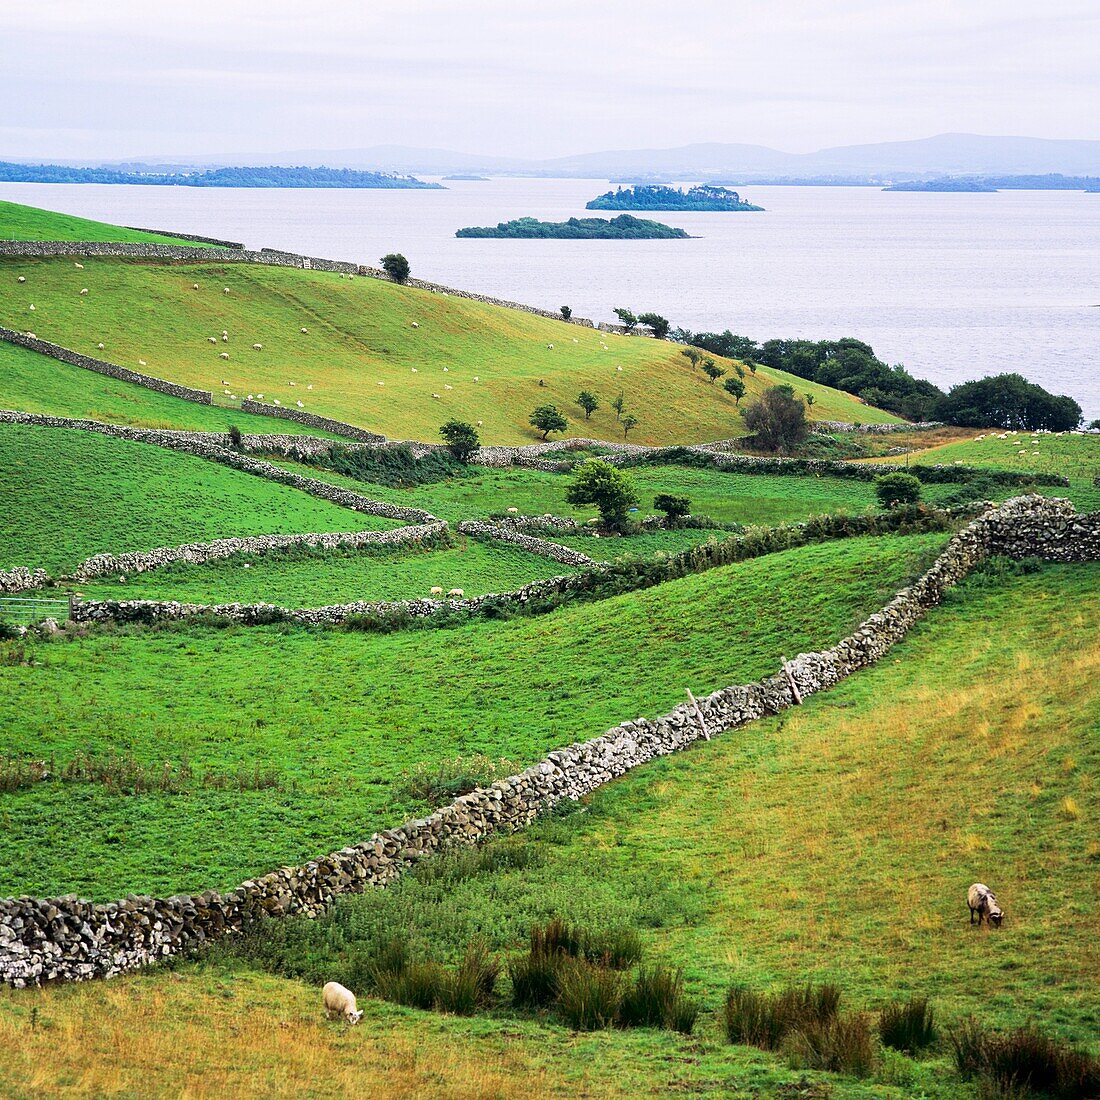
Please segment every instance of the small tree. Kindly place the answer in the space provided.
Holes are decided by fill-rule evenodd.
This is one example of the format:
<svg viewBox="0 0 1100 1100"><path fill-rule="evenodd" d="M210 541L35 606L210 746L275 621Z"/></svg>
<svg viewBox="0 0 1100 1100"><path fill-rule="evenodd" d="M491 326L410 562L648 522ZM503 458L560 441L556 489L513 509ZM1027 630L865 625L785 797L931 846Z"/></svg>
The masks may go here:
<svg viewBox="0 0 1100 1100"><path fill-rule="evenodd" d="M624 440L630 430L637 426L638 422L637 418L630 414L628 414L622 418L621 423L624 433Z"/></svg>
<svg viewBox="0 0 1100 1100"><path fill-rule="evenodd" d="M403 254L395 253L390 253L381 258L382 267L386 274L395 282L404 284L410 276L410 264Z"/></svg>
<svg viewBox="0 0 1100 1100"><path fill-rule="evenodd" d="M792 388L785 385L768 388L758 400L750 404L742 414L757 446L766 451L779 452L790 451L805 439L809 433L805 405L796 397Z"/></svg>
<svg viewBox="0 0 1100 1100"><path fill-rule="evenodd" d="M727 373L724 369L717 366L713 359L707 358L703 363L703 370L710 379L712 385L721 377Z"/></svg>
<svg viewBox="0 0 1100 1100"><path fill-rule="evenodd" d="M689 514L691 503L689 497L664 493L655 495L654 506L658 511L665 513L669 524L675 524Z"/></svg>
<svg viewBox="0 0 1100 1100"><path fill-rule="evenodd" d="M653 312L646 312L638 315L638 322L649 328L653 336L658 339L665 339L668 335L670 328L670 322L662 316Z"/></svg>
<svg viewBox="0 0 1100 1100"><path fill-rule="evenodd" d="M682 355L689 360L693 369L697 367L702 357L702 353L695 347L687 347L681 350Z"/></svg>
<svg viewBox="0 0 1100 1100"><path fill-rule="evenodd" d="M564 320L569 320L572 315L572 311L571 307L567 305L562 305L560 309L561 314Z"/></svg>
<svg viewBox="0 0 1100 1100"><path fill-rule="evenodd" d="M751 360L747 360L746 364L749 370L754 377L757 372L757 363Z"/></svg>
<svg viewBox="0 0 1100 1100"><path fill-rule="evenodd" d="M875 478L875 492L883 508L891 508L901 505L915 505L921 501L922 485L917 477L901 472Z"/></svg>
<svg viewBox="0 0 1100 1100"><path fill-rule="evenodd" d="M618 307L613 310L626 330L632 333L640 321L631 310L623 307Z"/></svg>
<svg viewBox="0 0 1100 1100"><path fill-rule="evenodd" d="M745 368L741 364L737 363L734 366L734 371L738 378L744 379L745 375Z"/></svg>
<svg viewBox="0 0 1100 1100"><path fill-rule="evenodd" d="M615 411L617 420L621 419L622 413L624 406L624 400L623 393L621 392L611 403L611 408Z"/></svg>
<svg viewBox="0 0 1100 1100"><path fill-rule="evenodd" d="M543 433L543 440L547 439L550 432L564 432L567 426L567 420L555 405L548 404L537 407L530 416L529 423Z"/></svg>
<svg viewBox="0 0 1100 1100"><path fill-rule="evenodd" d="M589 419L592 412L596 411L599 407L599 403L593 394L588 391L582 391L577 398L577 404L584 410L585 416L585 421Z"/></svg>
<svg viewBox="0 0 1100 1100"><path fill-rule="evenodd" d="M588 504L597 506L604 527L614 530L621 530L627 523L629 509L639 503L633 479L617 467L597 459L589 459L578 466L574 472L574 479L565 492L569 504L580 505Z"/></svg>
<svg viewBox="0 0 1100 1100"><path fill-rule="evenodd" d="M732 396L733 395L738 406L741 399L746 394L746 388L745 383L739 378L736 377L732 378L727 378L722 387Z"/></svg>
<svg viewBox="0 0 1100 1100"><path fill-rule="evenodd" d="M804 395L807 407L812 407L814 404L816 399L814 395L807 391Z"/></svg>
<svg viewBox="0 0 1100 1100"><path fill-rule="evenodd" d="M230 445L234 450L241 450L243 443L242 433L238 426L234 425L230 425L227 432Z"/></svg>
<svg viewBox="0 0 1100 1100"><path fill-rule="evenodd" d="M451 455L463 464L467 464L472 456L480 448L480 441L477 431L472 425L452 418L440 427L440 433Z"/></svg>

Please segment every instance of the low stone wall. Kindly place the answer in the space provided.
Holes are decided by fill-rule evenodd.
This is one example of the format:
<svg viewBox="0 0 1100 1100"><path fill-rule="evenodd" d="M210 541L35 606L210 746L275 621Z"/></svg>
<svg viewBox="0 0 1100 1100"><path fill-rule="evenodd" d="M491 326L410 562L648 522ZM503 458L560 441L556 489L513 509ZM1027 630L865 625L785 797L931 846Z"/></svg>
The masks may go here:
<svg viewBox="0 0 1100 1100"><path fill-rule="evenodd" d="M598 564L595 560L580 552L554 542L538 538L504 526L472 520L459 522L457 530L462 533L512 543L531 553L548 558L559 563L583 568L592 567Z"/></svg>
<svg viewBox="0 0 1100 1100"><path fill-rule="evenodd" d="M329 432L361 442L377 444L386 442L386 437L343 422L297 409L272 405L258 401L245 399L241 403L241 412L279 418Z"/></svg>
<svg viewBox="0 0 1100 1100"><path fill-rule="evenodd" d="M50 579L48 573L42 569L31 569L23 567L16 567L7 571L0 571L0 593L13 594L41 587L48 583Z"/></svg>
<svg viewBox="0 0 1100 1100"><path fill-rule="evenodd" d="M929 431L946 426L943 422L927 421L907 423L862 423L858 424L847 422L822 420L813 422L813 427L816 432L836 432L870 434L887 434L910 431Z"/></svg>
<svg viewBox="0 0 1100 1100"><path fill-rule="evenodd" d="M271 551L300 546L323 549L360 548L367 546L398 546L411 543L420 543L442 534L449 526L444 520L429 524L402 527L386 531L369 531L235 537L116 555L101 553L86 560L74 572L73 579L81 581L116 574L138 574L177 562L199 564L228 558L240 554L262 555Z"/></svg>
<svg viewBox="0 0 1100 1100"><path fill-rule="evenodd" d="M178 384L152 376L133 371L109 362L88 356L40 339L35 335L0 327L0 339L12 344L20 346L66 363L190 401L207 405L211 404L212 396L210 392Z"/></svg>
<svg viewBox="0 0 1100 1100"><path fill-rule="evenodd" d="M0 409L0 424L10 423L89 431L124 439L158 446L214 461L292 487L358 512L413 523L433 523L438 518L421 509L409 508L371 499L361 494L286 470L273 464L209 442L208 433L189 433L106 424L95 420L66 418Z"/></svg>
<svg viewBox="0 0 1100 1100"><path fill-rule="evenodd" d="M53 980L78 980L111 976L149 964L241 930L262 917L321 914L337 896L391 883L406 869L440 849L477 844L496 833L519 829L560 801L579 798L648 761L792 706L795 692L782 669L774 675L750 684L728 687L699 700L698 708L683 704L657 718L628 720L601 736L557 750L527 770L460 797L435 812L298 867L287 867L245 882L233 890L159 899L135 895L115 903L95 904L70 896L51 899L24 897L0 900L0 980L17 987ZM1068 502L1034 497L1014 499L971 523L953 539L928 571L840 642L826 650L798 655L786 667L803 699L879 661L948 590L992 553L1075 561L1100 560L1100 514L1077 516Z"/></svg>
<svg viewBox="0 0 1100 1100"><path fill-rule="evenodd" d="M140 227L125 227L135 231L156 234L174 238L178 240L198 242L223 248L240 250L244 249L244 244L240 242L234 242L222 240L205 236L169 230L157 229L151 229Z"/></svg>

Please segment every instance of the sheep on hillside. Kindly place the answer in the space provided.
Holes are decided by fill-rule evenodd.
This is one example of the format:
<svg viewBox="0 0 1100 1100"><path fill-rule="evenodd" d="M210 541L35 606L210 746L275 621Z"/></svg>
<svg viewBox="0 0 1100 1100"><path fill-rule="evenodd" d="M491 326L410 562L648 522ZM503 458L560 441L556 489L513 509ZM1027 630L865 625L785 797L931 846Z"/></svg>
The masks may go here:
<svg viewBox="0 0 1100 1100"><path fill-rule="evenodd" d="M209 342L216 345L217 342L217 338L213 336L209 337L208 338L208 342Z"/></svg>
<svg viewBox="0 0 1100 1100"><path fill-rule="evenodd" d="M457 598L462 598L464 595L464 590L460 588L452 588L447 593L448 597Z"/></svg>
<svg viewBox="0 0 1100 1100"><path fill-rule="evenodd" d="M89 292L88 288L82 288L80 291L80 295L83 296L87 295Z"/></svg>
<svg viewBox="0 0 1100 1100"><path fill-rule="evenodd" d="M975 924L975 914L977 914L977 922L980 928L983 920L992 927L1000 927L1003 919L1003 911L998 905L996 897L990 889L984 883L974 883L969 888L967 898L970 915L970 923Z"/></svg>
<svg viewBox="0 0 1100 1100"><path fill-rule="evenodd" d="M26 282L26 280L25 276L19 276L17 280L17 282L21 284Z"/></svg>
<svg viewBox="0 0 1100 1100"><path fill-rule="evenodd" d="M412 328L416 328L418 329L420 327L418 322L414 321L410 324Z"/></svg>
<svg viewBox="0 0 1100 1100"><path fill-rule="evenodd" d="M299 331L303 334L308 334L308 329L304 327L302 327Z"/></svg>
<svg viewBox="0 0 1100 1100"><path fill-rule="evenodd" d="M553 350L555 346L551 343L547 344L547 350Z"/></svg>
<svg viewBox="0 0 1100 1100"><path fill-rule="evenodd" d="M322 991L324 1009L328 1019L343 1018L350 1024L357 1024L363 1016L363 1012L357 1009L356 997L352 992L342 985L336 982L327 982Z"/></svg>
<svg viewBox="0 0 1100 1100"><path fill-rule="evenodd" d="M432 596L438 596L442 595L444 590L441 586L432 586L430 590Z"/></svg>
<svg viewBox="0 0 1100 1100"><path fill-rule="evenodd" d="M252 346L253 350L263 350L263 345L260 343L254 343Z"/></svg>
<svg viewBox="0 0 1100 1100"><path fill-rule="evenodd" d="M431 395L433 399L441 399L440 395L436 393L434 393Z"/></svg>
<svg viewBox="0 0 1100 1100"><path fill-rule="evenodd" d="M144 367L148 365L144 359L139 359L138 361L140 366Z"/></svg>
<svg viewBox="0 0 1100 1100"><path fill-rule="evenodd" d="M197 283L193 283L192 285L192 289L194 290L198 290L199 288L199 284Z"/></svg>
<svg viewBox="0 0 1100 1100"><path fill-rule="evenodd" d="M82 263L78 262L74 262L74 267L77 269L82 270L84 269L84 265Z"/></svg>
<svg viewBox="0 0 1100 1100"><path fill-rule="evenodd" d="M223 293L226 295L230 295L230 288L227 287L223 289Z"/></svg>
<svg viewBox="0 0 1100 1100"><path fill-rule="evenodd" d="M103 350L105 346L104 343L100 342L96 345L99 350Z"/></svg>
<svg viewBox="0 0 1100 1100"><path fill-rule="evenodd" d="M222 352L219 357L223 360L227 360L231 357L228 352Z"/></svg>

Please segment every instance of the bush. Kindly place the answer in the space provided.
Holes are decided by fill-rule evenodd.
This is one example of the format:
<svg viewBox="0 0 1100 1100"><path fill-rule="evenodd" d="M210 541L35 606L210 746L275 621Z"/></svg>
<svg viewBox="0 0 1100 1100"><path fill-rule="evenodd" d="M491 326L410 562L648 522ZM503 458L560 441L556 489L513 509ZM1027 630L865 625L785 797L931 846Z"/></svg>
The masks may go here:
<svg viewBox="0 0 1100 1100"><path fill-rule="evenodd" d="M507 970L512 986L512 1005L517 1008L536 1009L545 1007L553 1003L559 995L561 969L568 956L560 953L530 953L510 961Z"/></svg>
<svg viewBox="0 0 1100 1100"><path fill-rule="evenodd" d="M589 459L578 466L574 472L573 481L566 489L566 500L571 504L578 505L591 504L598 508L603 526L612 530L620 530L627 524L629 508L638 505L638 498L632 477L609 463L596 459Z"/></svg>
<svg viewBox="0 0 1100 1100"><path fill-rule="evenodd" d="M757 1046L767 1050L777 1050L788 1033L829 1022L837 1016L840 1000L839 988L830 984L815 986L808 984L803 987L788 987L778 995L761 994L741 986L732 987L728 992L724 1012L726 1033L730 1042Z"/></svg>
<svg viewBox="0 0 1100 1100"><path fill-rule="evenodd" d="M477 431L472 425L452 418L442 425L440 429L440 434L453 458L464 465L468 464L471 458L480 447L480 441Z"/></svg>
<svg viewBox="0 0 1100 1100"><path fill-rule="evenodd" d="M572 309L569 305L564 305L560 307L561 316L565 320L569 320L572 315Z"/></svg>
<svg viewBox="0 0 1100 1100"><path fill-rule="evenodd" d="M788 453L805 440L809 433L809 425L806 418L806 408L803 402L795 396L790 386L777 386L768 388L759 399L753 402L741 413L751 435L753 444L763 450L775 453Z"/></svg>
<svg viewBox="0 0 1100 1100"><path fill-rule="evenodd" d="M400 253L390 253L381 258L382 267L386 274L395 282L403 284L409 278L411 269L408 260Z"/></svg>
<svg viewBox="0 0 1100 1100"><path fill-rule="evenodd" d="M848 1015L835 1015L828 1018L807 1020L789 1034L782 1045L793 1067L841 1072L863 1077L870 1074L875 1065L875 1052L870 1024L865 1014L857 1013Z"/></svg>
<svg viewBox="0 0 1100 1100"><path fill-rule="evenodd" d="M500 973L500 964L490 953L484 941L476 938L468 946L462 961L455 969L444 974L438 997L438 1008L459 1015L470 1015L491 1003L497 980Z"/></svg>
<svg viewBox="0 0 1100 1100"><path fill-rule="evenodd" d="M619 974L607 968L593 965L581 959L565 959L561 964L558 979L559 988L557 1008L564 1021L576 1030L587 1031L609 1027L616 1021L622 997L622 980Z"/></svg>
<svg viewBox="0 0 1100 1100"><path fill-rule="evenodd" d="M642 956L642 947L641 940L637 932L628 928L620 928L597 932L587 931L578 933L584 957L591 961L613 969L624 970L639 962Z"/></svg>
<svg viewBox="0 0 1100 1100"><path fill-rule="evenodd" d="M440 965L434 962L411 962L399 971L382 971L378 973L374 988L375 994L382 999L395 1003L424 1010L436 1008L440 1004L444 990L448 983L448 976Z"/></svg>
<svg viewBox="0 0 1100 1100"><path fill-rule="evenodd" d="M935 1043L938 1037L934 1019L934 1010L926 998L913 997L905 1003L888 1006L880 1015L878 1023L879 1036L884 1046L911 1053L915 1053Z"/></svg>
<svg viewBox="0 0 1100 1100"><path fill-rule="evenodd" d="M885 508L891 508L900 505L914 505L920 502L922 488L920 480L910 474L900 472L880 476L875 479L875 491L880 504Z"/></svg>
<svg viewBox="0 0 1100 1100"><path fill-rule="evenodd" d="M234 449L239 450L242 448L243 440L242 433L238 426L234 425L229 425L227 432L230 446Z"/></svg>
<svg viewBox="0 0 1100 1100"><path fill-rule="evenodd" d="M654 508L664 513L671 522L681 519L690 513L691 502L688 497L675 495L667 493L659 493L654 498Z"/></svg>
<svg viewBox="0 0 1100 1100"><path fill-rule="evenodd" d="M684 997L682 970L669 970L657 964L650 969L641 968L632 984L623 993L617 1022L624 1027L662 1027L688 1034L692 1032L698 1013L698 1006Z"/></svg>

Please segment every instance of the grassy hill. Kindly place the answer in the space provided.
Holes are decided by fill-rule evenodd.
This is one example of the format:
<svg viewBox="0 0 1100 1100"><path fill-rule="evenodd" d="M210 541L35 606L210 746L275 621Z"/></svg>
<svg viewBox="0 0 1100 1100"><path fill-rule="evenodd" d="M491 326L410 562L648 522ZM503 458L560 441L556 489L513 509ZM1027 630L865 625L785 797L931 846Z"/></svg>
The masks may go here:
<svg viewBox="0 0 1100 1100"><path fill-rule="evenodd" d="M772 989L809 979L837 981L850 1008L875 1009L913 993L929 995L948 1023L970 1013L1001 1027L1031 1020L1069 1040L1095 1045L1100 1019L1091 989L1095 971L1097 747L1089 733L1100 721L1100 566L1047 566L1034 571L988 568L956 589L885 661L793 711L653 763L592 795L577 813L541 824L505 842L514 870L429 873L345 904L340 936L403 925L439 959L453 959L476 931L501 950L518 948L530 923L555 911L590 924L640 927L651 954L685 968L689 987L706 1009L691 1039L653 1030L578 1033L502 1011L465 1020L362 999L364 1023L354 1031L323 1023L316 986L254 972L246 961L218 961L76 987L0 992L0 1036L13 1055L0 1064L0 1081L18 1094L32 1079L40 1095L78 1078L89 1096L106 1083L124 1094L158 1088L152 1095L249 1091L320 1098L331 1086L372 1095L603 1097L678 1094L703 1097L830 1096L838 1100L974 1100L976 1085L960 1081L942 1048L918 1060L893 1052L868 1081L791 1069L776 1055L723 1043L713 1011L732 980ZM993 884L1008 914L1002 930L981 933L968 926L965 887L976 878ZM816 569L805 584L816 593Z"/></svg>
<svg viewBox="0 0 1100 1100"><path fill-rule="evenodd" d="M353 512L300 491L202 459L152 446L79 431L19 425L0 426L0 467L4 472L3 504L6 520L0 528L0 570L19 565L44 568L53 573L69 570L94 553L142 550L235 535L381 529L398 525L393 522Z"/></svg>
<svg viewBox="0 0 1100 1100"><path fill-rule="evenodd" d="M169 236L141 231L6 201L0 201L0 240L42 240L177 244L194 246L200 243Z"/></svg>
<svg viewBox="0 0 1100 1100"><path fill-rule="evenodd" d="M387 635L277 628L179 629L94 633L74 644L2 643L6 689L0 698L0 757L71 759L77 753L130 755L144 765L179 764L232 772L259 763L277 773L278 787L260 790L190 788L182 794L123 794L99 783L46 783L0 795L0 894L78 892L105 899L131 891L170 892L229 886L255 873L322 854L425 809L394 785L403 769L478 752L526 765L556 747L596 735L626 717L663 712L682 698L685 684L702 693L772 671L780 654L831 643L927 565L947 536L855 539L776 554L592 604L574 605L537 619L481 620L450 630L403 632Z"/></svg>
<svg viewBox="0 0 1100 1100"><path fill-rule="evenodd" d="M220 404L233 405L250 393L371 428L393 438L436 439L440 424L452 417L483 423L482 438L491 443L525 443L541 437L526 421L536 405L556 403L570 420L570 434L615 439L623 436L609 403L620 393L639 423L630 440L653 443L701 441L741 434L743 425L733 398L691 366L674 343L614 336L517 311L365 278L347 278L320 272L237 264L171 264L89 259L80 271L68 259L0 261L0 323L119 364L212 391ZM841 393L763 368L746 378L750 396L779 381L816 395L812 413L817 418L885 422L894 418ZM584 388L595 394L602 406L587 423L574 400Z"/></svg>

